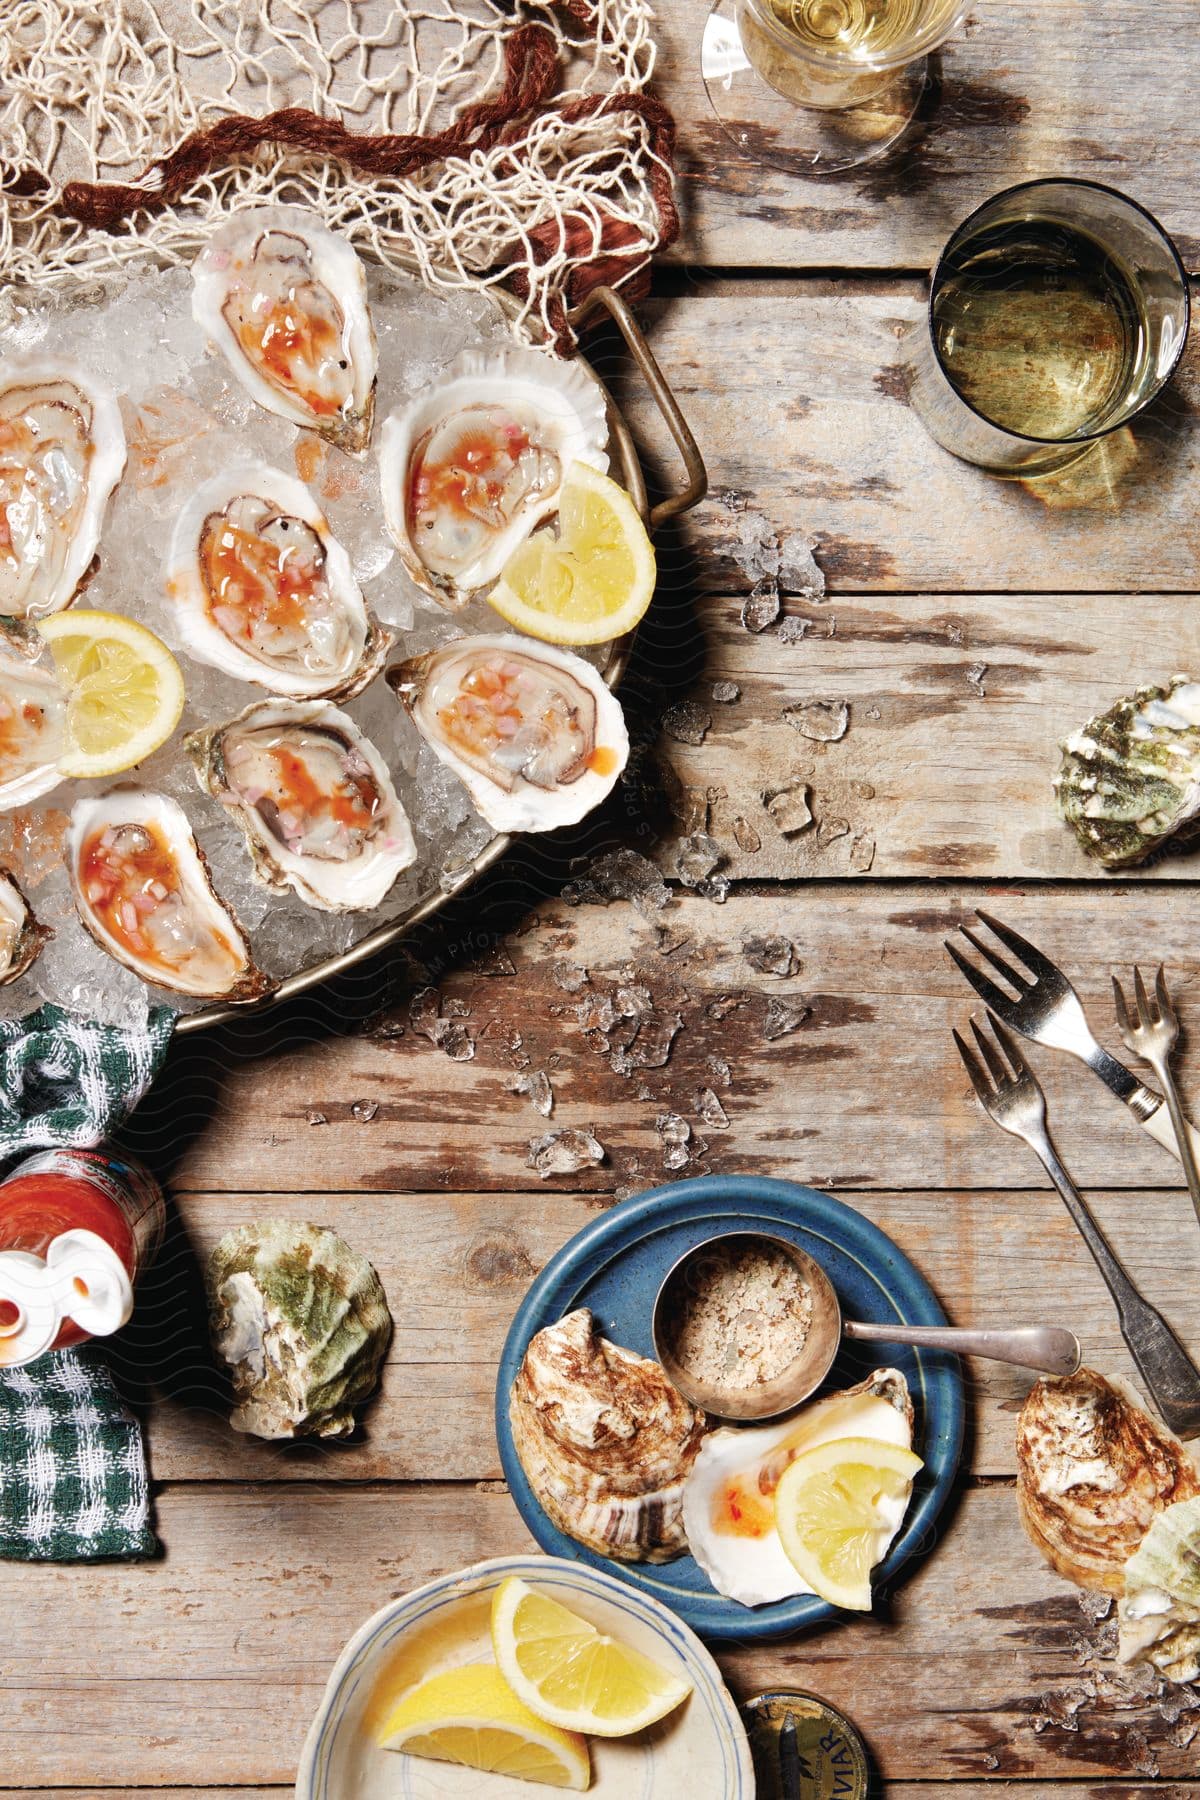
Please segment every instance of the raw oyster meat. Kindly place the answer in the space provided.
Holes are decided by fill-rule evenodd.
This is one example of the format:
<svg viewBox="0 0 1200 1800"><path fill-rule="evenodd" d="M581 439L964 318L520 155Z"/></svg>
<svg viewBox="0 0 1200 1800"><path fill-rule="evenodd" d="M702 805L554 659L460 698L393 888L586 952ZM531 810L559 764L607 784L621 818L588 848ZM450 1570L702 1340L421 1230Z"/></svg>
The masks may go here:
<svg viewBox="0 0 1200 1800"><path fill-rule="evenodd" d="M1188 1451L1168 1430L1144 1412L1132 1388L1083 1367L1073 1377L1039 1380L1030 1392L1020 1417L1017 1434L1018 1504L1027 1535L1058 1572L1081 1587L1116 1594L1123 1592L1126 1564L1158 1514L1176 1502L1200 1496L1200 1477Z"/></svg>
<svg viewBox="0 0 1200 1800"><path fill-rule="evenodd" d="M258 880L279 892L292 888L305 902L323 911L346 912L377 907L417 855L411 828L382 757L349 716L325 701L257 701L231 722L188 737L184 743L203 787L230 810L246 833Z"/></svg>
<svg viewBox="0 0 1200 1800"><path fill-rule="evenodd" d="M545 831L579 821L609 794L628 758L628 738L620 705L591 664L568 652L514 635L469 636L388 669L386 679L407 707L419 731L441 760L461 778L483 818L498 831Z"/></svg>
<svg viewBox="0 0 1200 1800"><path fill-rule="evenodd" d="M147 981L190 996L238 1001L256 1000L274 984L253 965L250 949L235 917L213 890L205 862L183 810L166 795L124 783L98 797L81 799L73 806L65 846L68 873L79 918L103 950Z"/></svg>
<svg viewBox="0 0 1200 1800"><path fill-rule="evenodd" d="M215 1349L231 1373L236 1403L230 1422L235 1430L267 1439L346 1436L355 1428L354 1410L375 1390L393 1326L382 1284L371 1262L331 1231L309 1223L280 1219L239 1225L225 1234L212 1252L207 1269L211 1333Z"/></svg>
<svg viewBox="0 0 1200 1800"><path fill-rule="evenodd" d="M812 1592L788 1557L775 1524L774 1493L785 1470L801 1452L839 1438L864 1437L912 1448L914 1413L904 1374L894 1369L878 1369L859 1385L809 1404L779 1423L749 1428L721 1428L710 1433L701 1446L683 1492L683 1523L691 1553L717 1592L750 1607ZM902 1524L911 1493L911 1485L889 1502L889 1529L880 1534L875 1562L882 1561Z"/></svg>
<svg viewBox="0 0 1200 1800"><path fill-rule="evenodd" d="M57 679L48 670L21 657L7 656L0 650L0 812L29 804L59 784L58 760L64 745L66 694Z"/></svg>
<svg viewBox="0 0 1200 1800"><path fill-rule="evenodd" d="M216 231L193 265L193 316L225 356L237 378L261 406L299 426L311 428L346 450L362 452L369 441L373 416L377 355L362 264L348 241L328 230L313 212L300 207L270 206L238 212Z"/></svg>
<svg viewBox="0 0 1200 1800"><path fill-rule="evenodd" d="M601 1338L590 1311L580 1308L532 1337L511 1392L509 1413L515 1449L538 1503L558 1529L599 1554L625 1561L663 1562L681 1554L686 1547L681 1514L682 1485L706 1430L705 1416L694 1410L670 1382L660 1365Z"/></svg>
<svg viewBox="0 0 1200 1800"><path fill-rule="evenodd" d="M110 391L71 363L13 357L0 364L0 617L19 620L43 617L69 606L89 572L99 544L107 501L125 466L126 444L118 405Z"/></svg>
<svg viewBox="0 0 1200 1800"><path fill-rule="evenodd" d="M1148 1662L1174 1683L1193 1682L1200 1674L1200 1498L1173 1503L1154 1518L1142 1542L1125 1565L1124 1592L1118 1604L1120 1659L1123 1663Z"/></svg>
<svg viewBox="0 0 1200 1800"><path fill-rule="evenodd" d="M392 639L368 613L349 560L307 488L296 479L264 464L251 464L227 472L200 487L178 518L169 547L166 584L169 610L187 653L229 674L291 698L349 698L367 685L380 667Z"/></svg>
<svg viewBox="0 0 1200 1800"><path fill-rule="evenodd" d="M1142 686L1065 740L1061 768L1054 781L1058 810L1089 855L1110 868L1140 863L1174 834L1195 829L1200 808L1200 683L1178 675L1165 686Z"/></svg>
<svg viewBox="0 0 1200 1800"><path fill-rule="evenodd" d="M20 977L39 955L52 932L37 921L19 885L8 870L0 866L0 985L4 985Z"/></svg>
<svg viewBox="0 0 1200 1800"><path fill-rule="evenodd" d="M580 461L606 472L608 430L605 401L600 385L581 367L535 349L512 347L495 352L466 351L436 382L387 418L381 434L380 467L383 507L388 530L410 575L421 588L451 609L465 604L474 592L494 583L515 547L556 510L563 478L571 462Z"/></svg>

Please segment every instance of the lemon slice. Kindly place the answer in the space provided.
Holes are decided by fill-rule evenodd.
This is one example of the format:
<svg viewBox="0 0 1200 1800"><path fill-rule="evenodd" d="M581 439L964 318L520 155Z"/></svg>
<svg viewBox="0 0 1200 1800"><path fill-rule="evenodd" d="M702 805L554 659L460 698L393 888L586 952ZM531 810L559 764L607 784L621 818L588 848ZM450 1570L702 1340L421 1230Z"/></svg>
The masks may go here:
<svg viewBox="0 0 1200 1800"><path fill-rule="evenodd" d="M62 612L38 622L38 631L51 649L59 678L67 689L66 748L58 763L62 775L70 777L104 777L125 771L148 756L168 738L178 722L184 703L184 682L179 666L165 644L155 634L129 618L97 610L77 609Z"/></svg>
<svg viewBox="0 0 1200 1800"><path fill-rule="evenodd" d="M497 1588L492 1607L492 1638L498 1667L518 1697L536 1715L561 1728L606 1737L625 1736L657 1721L682 1703L692 1686L639 1652L619 1643L553 1599L531 1588L521 1578L509 1577Z"/></svg>
<svg viewBox="0 0 1200 1800"><path fill-rule="evenodd" d="M584 646L612 640L639 624L654 593L656 567L654 551L644 525L626 490L587 464L577 462L568 467L560 494L557 537L549 530L536 533L519 546L506 563L488 603L509 623L537 640Z"/></svg>
<svg viewBox="0 0 1200 1800"><path fill-rule="evenodd" d="M384 1724L379 1741L383 1748L574 1791L586 1791L591 1780L587 1744L578 1735L560 1730L538 1718L517 1698L496 1666L485 1664L460 1667L429 1678L402 1698Z"/></svg>
<svg viewBox="0 0 1200 1800"><path fill-rule="evenodd" d="M825 1601L849 1610L868 1611L871 1604L871 1574L903 1520L913 1480L924 1464L911 1450L875 1439L847 1438L823 1443L798 1456L781 1477L775 1495L775 1520L785 1552L810 1588Z"/></svg>

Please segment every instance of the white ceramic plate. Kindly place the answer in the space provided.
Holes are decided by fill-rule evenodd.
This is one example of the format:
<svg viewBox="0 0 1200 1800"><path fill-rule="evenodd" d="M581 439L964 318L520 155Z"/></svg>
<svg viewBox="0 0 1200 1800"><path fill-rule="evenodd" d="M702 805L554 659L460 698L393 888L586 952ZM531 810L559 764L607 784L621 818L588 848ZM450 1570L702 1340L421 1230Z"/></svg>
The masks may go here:
<svg viewBox="0 0 1200 1800"><path fill-rule="evenodd" d="M695 1690L682 1707L656 1726L627 1739L591 1740L592 1796L607 1800L753 1800L755 1785L746 1732L716 1665L693 1632L661 1604L611 1576L578 1563L548 1557L514 1556L486 1562L438 1579L381 1609L359 1629L339 1658L305 1743L295 1790L296 1800L509 1800L552 1790L382 1750L375 1740L382 1717L403 1691L428 1675L456 1665L490 1659L489 1613L492 1592L506 1576L518 1575L691 1682Z"/></svg>

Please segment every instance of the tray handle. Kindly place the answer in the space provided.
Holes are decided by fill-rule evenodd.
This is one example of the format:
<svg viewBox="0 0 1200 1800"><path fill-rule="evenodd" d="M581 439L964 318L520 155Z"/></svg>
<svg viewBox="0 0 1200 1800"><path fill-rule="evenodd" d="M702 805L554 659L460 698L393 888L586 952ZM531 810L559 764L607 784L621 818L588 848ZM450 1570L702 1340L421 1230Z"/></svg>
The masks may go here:
<svg viewBox="0 0 1200 1800"><path fill-rule="evenodd" d="M650 511L649 524L652 529L692 508L702 500L707 490L707 471L700 450L675 397L652 352L641 329L623 298L611 286L599 285L591 290L583 300L568 316L570 326L577 331L597 309L606 311L618 328L649 389L683 462L685 478L684 485L658 502Z"/></svg>

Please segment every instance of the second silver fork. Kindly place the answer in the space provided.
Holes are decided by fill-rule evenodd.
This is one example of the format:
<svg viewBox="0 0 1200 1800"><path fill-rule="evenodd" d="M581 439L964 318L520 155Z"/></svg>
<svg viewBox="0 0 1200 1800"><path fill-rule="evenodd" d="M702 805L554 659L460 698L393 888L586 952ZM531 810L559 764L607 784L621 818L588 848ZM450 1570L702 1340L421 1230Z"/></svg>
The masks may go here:
<svg viewBox="0 0 1200 1800"><path fill-rule="evenodd" d="M979 1055L972 1050L956 1030L952 1034L980 1103L997 1126L1027 1142L1045 1167L1085 1241L1116 1304L1122 1335L1165 1423L1182 1438L1200 1435L1200 1372L1167 1322L1143 1297L1112 1250L1083 1197L1063 1165L1049 1135L1044 1093L1014 1042L989 1011L988 1017L996 1042L992 1042L972 1018L971 1024Z"/></svg>

